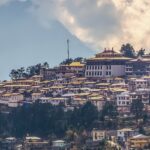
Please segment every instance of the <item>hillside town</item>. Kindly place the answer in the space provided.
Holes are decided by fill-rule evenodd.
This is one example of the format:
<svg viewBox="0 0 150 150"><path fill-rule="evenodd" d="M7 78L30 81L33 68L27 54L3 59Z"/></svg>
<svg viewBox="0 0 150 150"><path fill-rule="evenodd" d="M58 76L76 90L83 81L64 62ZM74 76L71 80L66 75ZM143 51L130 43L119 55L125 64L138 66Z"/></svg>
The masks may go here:
<svg viewBox="0 0 150 150"><path fill-rule="evenodd" d="M48 65L41 66L38 73L27 77L26 75L18 77L16 72L11 72L11 80L0 81L0 112L3 114L8 114L13 110L24 106L33 105L34 103L38 103L38 105L51 105L56 107L62 105L64 112L72 111L86 105L89 101L97 110L97 112L105 112L102 120L96 122L92 129L88 130L83 130L82 134L85 138L83 144L77 144L81 142L78 138L74 138L68 142L64 137L56 137L51 140L47 138L39 137L36 133L35 135L27 134L23 139L19 139L16 137L11 137L4 135L0 136L0 149L3 150L7 149L10 150L31 150L65 149L74 150L83 149L96 150L100 149L113 150L146 150L150 149L150 54L141 55L134 57L128 57L119 52L117 52L113 49L105 49L93 57L85 59L86 60L81 59L70 62L60 64L59 66L50 69ZM103 144L105 148L101 148Z"/></svg>

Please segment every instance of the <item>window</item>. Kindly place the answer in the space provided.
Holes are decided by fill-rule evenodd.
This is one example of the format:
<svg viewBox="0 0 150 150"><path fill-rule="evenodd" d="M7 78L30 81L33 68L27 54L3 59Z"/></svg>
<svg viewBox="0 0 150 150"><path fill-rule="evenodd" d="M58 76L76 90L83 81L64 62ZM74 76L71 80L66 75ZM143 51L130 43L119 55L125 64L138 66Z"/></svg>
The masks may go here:
<svg viewBox="0 0 150 150"><path fill-rule="evenodd" d="M95 133L95 139L97 139L97 133Z"/></svg>
<svg viewBox="0 0 150 150"><path fill-rule="evenodd" d="M111 65L107 65L106 68L108 70L112 69L111 68Z"/></svg>
<svg viewBox="0 0 150 150"><path fill-rule="evenodd" d="M110 71L106 71L106 75L111 75L111 72Z"/></svg>
<svg viewBox="0 0 150 150"><path fill-rule="evenodd" d="M123 104L125 104L124 100L122 103Z"/></svg>

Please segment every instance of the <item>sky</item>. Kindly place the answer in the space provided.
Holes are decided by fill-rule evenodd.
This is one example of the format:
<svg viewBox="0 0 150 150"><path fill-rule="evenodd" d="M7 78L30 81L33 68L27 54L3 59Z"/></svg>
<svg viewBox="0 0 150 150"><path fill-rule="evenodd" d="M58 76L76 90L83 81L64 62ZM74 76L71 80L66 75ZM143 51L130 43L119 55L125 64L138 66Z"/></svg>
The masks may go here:
<svg viewBox="0 0 150 150"><path fill-rule="evenodd" d="M0 0L0 80L8 79L10 70L18 67L27 66L46 61L49 63L51 67L58 65L63 60L67 57L66 44L66 40L70 38L70 54L72 58L80 56L83 57L89 57L95 53L105 48L114 48L117 52L123 43L131 43L135 49L145 48L149 53L150 33L150 0Z"/></svg>

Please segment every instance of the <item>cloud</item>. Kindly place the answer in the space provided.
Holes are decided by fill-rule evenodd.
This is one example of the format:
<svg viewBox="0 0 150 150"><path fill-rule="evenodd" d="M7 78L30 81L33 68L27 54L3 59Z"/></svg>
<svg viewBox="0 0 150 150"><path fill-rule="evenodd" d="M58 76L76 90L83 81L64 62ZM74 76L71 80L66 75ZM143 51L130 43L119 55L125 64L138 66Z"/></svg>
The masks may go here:
<svg viewBox="0 0 150 150"><path fill-rule="evenodd" d="M3 5L4 5L12 1L13 0L0 0L0 6Z"/></svg>
<svg viewBox="0 0 150 150"><path fill-rule="evenodd" d="M76 1L72 0L32 0L32 5L31 9L34 14L35 15L39 17L43 24L48 25L50 19L56 19L64 25L68 30L82 41L93 47L97 48L101 47L106 44L103 44L104 40L106 41L115 34L116 36L122 33L119 19L121 16L121 11L116 9L116 7L114 3L110 0L100 0L102 1L94 0L81 0L83 1L77 0Z"/></svg>
<svg viewBox="0 0 150 150"><path fill-rule="evenodd" d="M130 42L136 49L140 49L142 47L149 49L150 37L149 39L150 31L150 0L31 0L30 12L36 16L45 27L49 27L51 20L56 20L60 22L74 35L89 46L93 47L93 49L97 49L107 47L111 48L112 47L119 49L122 43ZM9 1L7 0L1 0L0 3L3 1Z"/></svg>
<svg viewBox="0 0 150 150"><path fill-rule="evenodd" d="M12 2L18 1L19 2L26 2L28 0L0 0L0 6L2 6L8 4Z"/></svg>

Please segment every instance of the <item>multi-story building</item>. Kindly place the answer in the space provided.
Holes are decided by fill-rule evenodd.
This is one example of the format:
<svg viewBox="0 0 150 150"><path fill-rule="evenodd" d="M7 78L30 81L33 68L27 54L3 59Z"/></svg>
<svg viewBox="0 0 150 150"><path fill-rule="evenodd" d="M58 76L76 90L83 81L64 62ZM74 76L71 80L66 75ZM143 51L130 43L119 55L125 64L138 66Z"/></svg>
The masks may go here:
<svg viewBox="0 0 150 150"><path fill-rule="evenodd" d="M6 94L2 94L0 97L0 105L7 105L9 107L16 107L22 105L24 98L24 96L22 94L18 93L4 93Z"/></svg>
<svg viewBox="0 0 150 150"><path fill-rule="evenodd" d="M35 150L48 150L52 147L50 147L50 143L47 141L45 141L38 137L26 137L23 143L22 148L23 149L28 150L32 150L30 149Z"/></svg>
<svg viewBox="0 0 150 150"><path fill-rule="evenodd" d="M53 69L49 68L48 69L46 68L41 68L40 72L40 76L43 77L44 80L50 80L66 77L71 77L76 76L80 77L84 76L85 72L84 74L85 70L85 64L78 62L73 62L67 65L60 65L59 67L51 68Z"/></svg>
<svg viewBox="0 0 150 150"><path fill-rule="evenodd" d="M140 134L135 136L134 136L129 139L128 141L129 149L142 149L145 147L143 146L148 146L150 143L150 137L149 136L145 136L145 135Z"/></svg>
<svg viewBox="0 0 150 150"><path fill-rule="evenodd" d="M127 76L134 76L132 75L139 76L146 75L150 75L150 55L148 55L141 57L140 55L138 58L134 59L132 59L126 62L126 64L125 71Z"/></svg>
<svg viewBox="0 0 150 150"><path fill-rule="evenodd" d="M84 64L80 62L73 62L67 65L61 65L60 67L65 69L66 70L74 71L77 76L84 76L85 72L85 64Z"/></svg>
<svg viewBox="0 0 150 150"><path fill-rule="evenodd" d="M134 137L132 136L136 135L136 131L135 131L130 128L125 128L117 130L117 137L119 141L124 141L122 142L128 141L126 140L130 137Z"/></svg>
<svg viewBox="0 0 150 150"><path fill-rule="evenodd" d="M124 113L129 113L130 111L131 100L129 92L128 91L126 92L122 92L122 93L117 95L116 98L117 96L117 108L119 112Z"/></svg>
<svg viewBox="0 0 150 150"><path fill-rule="evenodd" d="M129 80L129 84L128 82L129 87L127 88L131 91L134 91L140 88L144 88L144 89L148 87L148 81L144 79L140 78L141 79L137 78L132 78L130 79Z"/></svg>
<svg viewBox="0 0 150 150"><path fill-rule="evenodd" d="M93 104L97 107L98 111L102 110L103 107L106 101L104 97L100 95L98 96L94 96L89 98L89 99L92 103Z"/></svg>
<svg viewBox="0 0 150 150"><path fill-rule="evenodd" d="M109 77L124 76L125 74L125 65L128 60L131 58L125 57L121 54L116 52L112 49L113 50L106 50L106 48L103 52L96 54L96 56L92 58L87 59L86 65L85 76L89 78L96 78Z"/></svg>

